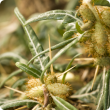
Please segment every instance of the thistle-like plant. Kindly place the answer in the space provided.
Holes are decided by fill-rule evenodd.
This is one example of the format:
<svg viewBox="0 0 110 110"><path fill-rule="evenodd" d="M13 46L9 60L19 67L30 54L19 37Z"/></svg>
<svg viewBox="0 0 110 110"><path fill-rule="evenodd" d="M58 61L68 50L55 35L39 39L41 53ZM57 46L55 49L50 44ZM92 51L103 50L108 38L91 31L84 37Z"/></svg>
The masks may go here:
<svg viewBox="0 0 110 110"><path fill-rule="evenodd" d="M82 36L81 34L78 38L73 38L60 43L46 50L43 50L43 48L38 39L35 33L31 27L30 25L25 25L25 20L17 8L15 9L15 13L22 25L27 35L28 45L33 57L29 62L25 60L19 60L22 59L18 56L14 54L15 55L11 54L15 57L13 57L16 61L20 61L20 62L15 63L17 64L15 65L21 69L11 74L1 85L1 86L9 79L13 76L20 73L22 69L22 71L23 71L27 73L33 77L27 83L27 90L25 93L15 90L16 91L26 96L24 97L27 98L31 98L35 101L32 101L33 104L38 103L40 104L40 107L42 107L45 109L50 109L56 104L59 109L63 109L62 108L66 110L68 109L69 110L71 109L76 110L76 108L64 100L66 100L68 96L69 97L71 93L71 86L65 83L65 79L66 75L69 70L68 70L70 67L72 63L69 64L67 68L67 72L66 70L63 74L62 84L61 82L58 82L58 79L52 70L50 73L47 69L51 66L54 61L68 49L73 45L74 45L79 41ZM22 100L24 101L18 100L18 102L11 102L7 104L4 104L0 107L4 109L11 107L23 105L28 104L29 107L31 107L30 102L30 100ZM45 56L45 53L58 48L63 48L49 61L49 56ZM15 87L21 82L21 80L14 85L12 86ZM8 54L7 56L3 55L2 60L4 56L6 58L8 58ZM33 64L31 63L34 59L34 63ZM37 107L35 106L33 109L34 109ZM76 55L74 58L77 57ZM22 83L24 81L23 79ZM13 88L12 90L14 90ZM73 62L73 59L72 60ZM12 93L11 94L12 96Z"/></svg>
<svg viewBox="0 0 110 110"><path fill-rule="evenodd" d="M97 75L100 66L104 67L103 68L103 76L104 78L104 76L106 72L106 67L110 65L110 61L109 46L109 38L110 34L109 29L109 24L110 20L109 19L110 9L109 7L99 6L95 6L93 5L93 1L89 0L83 0L83 1L77 12L82 18L83 19L83 23L77 18L75 18L68 14L67 13L65 17L64 14L66 12L62 12L54 11L48 12L37 17L31 18L30 19L26 21L26 24L37 21L41 20L50 19L62 19L63 17L63 21L62 23L63 25L69 23L73 22L73 19L75 19L76 23L76 28L77 30L80 34L83 33L83 37L80 40L84 46L88 49L89 53L90 56L91 54L94 58L94 63L97 65L95 75L93 82L94 83L96 75ZM102 92L103 95L102 95L99 99L98 107L96 108L99 109L100 107L100 100L104 100L103 99L102 97L106 100L105 101L103 105L105 110L109 107L109 104L107 104L109 99L107 98L108 92L104 92L104 86L107 90L108 86L104 85L104 80L105 82L107 81L103 78L103 83ZM66 31L67 35L72 35L74 31L75 30L68 30L70 31ZM60 18L56 17L59 15ZM68 15L68 19L66 19L67 17ZM109 72L106 73L109 74ZM106 76L109 77L109 75ZM103 96L104 94L105 96L105 98L104 96ZM109 81L107 82L108 83L109 83ZM93 88L93 83L92 86ZM106 84L108 85L110 84ZM79 25L81 26L78 26ZM64 34L65 36L65 33Z"/></svg>
<svg viewBox="0 0 110 110"><path fill-rule="evenodd" d="M13 59L17 61L16 66L20 68L21 70L18 70L12 73L1 85L1 86L10 78L15 75L20 73L22 69L22 71L23 71L32 76L32 77L27 83L27 90L25 93L23 92L20 93L26 97L23 98L32 98L32 100L27 99L22 101L20 100L6 104L3 104L1 107L4 109L15 106L19 106L27 104L28 107L33 107L33 110L35 110L38 108L42 107L42 109L51 109L56 106L58 106L54 109L72 110L76 110L77 109L66 101L68 97L73 98L76 96L77 99L79 95L84 94L79 99L86 101L87 97L92 97L89 101L94 103L98 102L97 105L97 110L99 110L104 109L104 110L108 109L110 105L109 95L109 84L110 72L106 70L108 69L107 68L110 64L110 51L109 47L110 47L109 41L110 31L109 33L110 23L110 18L109 20L110 14L110 9L109 7L99 6L94 6L93 4L94 2L90 0L83 0L83 1L79 8L77 12L73 11L63 10L55 10L44 13L38 16L35 16L26 21L25 19L19 11L18 8L15 8L15 13L16 15L23 27L27 36L28 44L28 45L33 57L30 61L27 61L23 59L17 55L10 53L10 54L14 56ZM68 49L74 45L79 42L88 50L89 54L90 55L94 58L94 62L96 66L95 76L93 81L88 84L83 88L71 96L71 86L66 83L65 82L65 78L68 71L69 71L73 61L78 55L74 56L73 58L68 65L64 73L63 74L62 82L58 82L58 78L54 72L52 68L53 68L52 65L55 60L59 57ZM62 20L62 27L65 27L66 29L65 33L63 34L64 38L69 38L73 35L73 38L64 41L54 46L49 46L49 49L43 50L43 48L38 39L35 33L29 24L29 23L42 20L52 20L50 19L57 20ZM49 56L46 56L45 53L50 52L50 54L52 50L58 49L61 48L58 52L54 57L49 59ZM101 75L98 76L95 83L95 79L99 69L99 67L103 67L103 77L101 78ZM18 83L21 82L25 82L26 80L27 79L22 79L17 82L12 86L15 87L20 84ZM5 58L10 56L4 55L0 57L1 58ZM75 32L79 33L74 35L74 34ZM92 91L91 88L91 83L92 85ZM52 71L49 71L49 67L50 69ZM96 97L97 99L99 101L96 101ZM13 94L12 92L11 95ZM33 105L30 104L32 103ZM101 79L101 83L100 80Z"/></svg>
<svg viewBox="0 0 110 110"><path fill-rule="evenodd" d="M65 76L63 79L63 83L59 83L57 80L57 78L54 73L51 66L51 75L50 72L49 74L47 70L56 59L70 47L76 43L80 39L82 35L77 40L73 41L62 49L49 61L49 57L42 54L40 53L44 50L43 49L38 40L36 35L32 29L29 25L24 26L25 20L21 14L20 13L18 9L16 7L15 12L15 13L18 18L24 27L24 29L28 37L29 47L33 56L36 56L37 54L37 58L34 59L34 65L36 65L36 62L40 64L41 72L36 71L35 69L29 66L30 64L30 62L26 65L19 62L16 63L16 67L17 66L21 69L34 77L35 78L33 78L29 80L27 85L28 89L26 93L26 96L38 101L43 107L44 108L45 108L52 104L52 102L54 101L56 105L60 108L67 109L76 109L76 108L63 100L64 99L66 99L70 94L71 90L70 85L67 85L64 80L65 80ZM63 101L66 103L67 103L65 106L63 103L63 105L57 102L58 100L58 99ZM62 74L66 75L67 71L66 72ZM59 107L58 103L59 104L61 105ZM49 50L51 51L51 47ZM64 98L62 99L60 98ZM51 100L53 99L53 101ZM70 106L67 106L68 105Z"/></svg>

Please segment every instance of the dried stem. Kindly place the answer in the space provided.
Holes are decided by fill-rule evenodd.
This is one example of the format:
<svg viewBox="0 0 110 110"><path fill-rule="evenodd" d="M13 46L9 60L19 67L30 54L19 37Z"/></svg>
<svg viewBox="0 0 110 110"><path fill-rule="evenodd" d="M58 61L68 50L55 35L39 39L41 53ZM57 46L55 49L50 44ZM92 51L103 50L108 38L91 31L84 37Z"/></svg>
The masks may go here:
<svg viewBox="0 0 110 110"><path fill-rule="evenodd" d="M105 79L106 67L104 65L103 72L103 84L104 86Z"/></svg>
<svg viewBox="0 0 110 110"><path fill-rule="evenodd" d="M43 88L44 98L44 103L43 108L45 108L49 103L49 93L47 89L46 90L46 86L47 85L43 84Z"/></svg>
<svg viewBox="0 0 110 110"><path fill-rule="evenodd" d="M76 65L72 67L62 73L63 74L64 74L68 72L75 67L76 67Z"/></svg>
<svg viewBox="0 0 110 110"><path fill-rule="evenodd" d="M50 36L48 34L49 42L49 51L50 61L52 58L52 54L51 49ZM51 66L51 74L54 74L53 67L52 63Z"/></svg>
<svg viewBox="0 0 110 110"><path fill-rule="evenodd" d="M96 68L94 77L91 89L92 90L94 83L96 79L96 77L98 73L99 69L99 65L97 65Z"/></svg>
<svg viewBox="0 0 110 110"><path fill-rule="evenodd" d="M41 110L41 108L39 104L38 104L35 106L34 107L32 110Z"/></svg>
<svg viewBox="0 0 110 110"><path fill-rule="evenodd" d="M14 110L21 110L28 109L27 106L25 106L21 107Z"/></svg>
<svg viewBox="0 0 110 110"><path fill-rule="evenodd" d="M85 60L90 61L94 61L94 58L75 58L74 61L78 61ZM68 60L72 60L70 59L65 59Z"/></svg>
<svg viewBox="0 0 110 110"><path fill-rule="evenodd" d="M24 94L25 94L25 93L16 89L10 87L4 86L7 88L17 92L17 93Z"/></svg>

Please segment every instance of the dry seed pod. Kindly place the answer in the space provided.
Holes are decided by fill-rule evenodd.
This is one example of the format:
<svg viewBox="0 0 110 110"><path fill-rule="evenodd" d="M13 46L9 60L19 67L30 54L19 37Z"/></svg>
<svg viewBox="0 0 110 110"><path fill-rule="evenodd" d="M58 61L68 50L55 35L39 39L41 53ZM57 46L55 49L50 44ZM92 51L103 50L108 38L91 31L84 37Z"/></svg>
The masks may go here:
<svg viewBox="0 0 110 110"><path fill-rule="evenodd" d="M104 57L100 58L96 58L95 60L95 64L103 67L106 66L110 65L110 57Z"/></svg>
<svg viewBox="0 0 110 110"><path fill-rule="evenodd" d="M50 84L58 82L57 81L57 77L54 75L49 75L46 80L45 83L46 85Z"/></svg>
<svg viewBox="0 0 110 110"><path fill-rule="evenodd" d="M101 14L102 19L104 23L106 26L110 27L110 9L106 10L108 9L104 10Z"/></svg>
<svg viewBox="0 0 110 110"><path fill-rule="evenodd" d="M38 86L33 88L32 88L28 91L27 96L35 98L33 97L43 97L44 93L43 95L43 86Z"/></svg>
<svg viewBox="0 0 110 110"><path fill-rule="evenodd" d="M57 83L53 83L55 84L51 84L47 85L47 87L48 91L52 93L54 95L64 95L69 94L71 90L69 86L65 84Z"/></svg>
<svg viewBox="0 0 110 110"><path fill-rule="evenodd" d="M99 55L103 55L106 54L106 50L107 36L106 31L104 27L104 25L103 25L99 22L97 21L95 24L95 30L92 36L92 40L94 47L94 48Z"/></svg>
<svg viewBox="0 0 110 110"><path fill-rule="evenodd" d="M87 21L81 28L82 31L85 31L90 29L91 27L92 29L92 25L93 27L95 20L96 22L96 19L94 15L87 5L81 5L79 9L80 10L78 10L82 17L83 17L84 21Z"/></svg>

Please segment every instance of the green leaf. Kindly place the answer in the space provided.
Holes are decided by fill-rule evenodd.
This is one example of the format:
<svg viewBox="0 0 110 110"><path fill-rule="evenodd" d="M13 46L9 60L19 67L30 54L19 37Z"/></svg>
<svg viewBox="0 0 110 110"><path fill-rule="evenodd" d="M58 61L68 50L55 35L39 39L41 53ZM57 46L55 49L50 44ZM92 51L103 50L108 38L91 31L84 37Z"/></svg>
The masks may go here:
<svg viewBox="0 0 110 110"><path fill-rule="evenodd" d="M79 56L80 55L82 54L78 54L74 56L69 63L66 68L65 71L69 69L71 66L75 58ZM65 79L67 74L67 72L63 75L62 82L65 83Z"/></svg>
<svg viewBox="0 0 110 110"><path fill-rule="evenodd" d="M59 28L59 27L62 22L58 21L57 22L54 20L55 21L51 20L52 21L48 20L43 20L45 21L38 22L36 28L36 30L40 40L42 40L40 41L45 43L47 41L47 37L50 32L51 39L57 41L58 41L56 38L56 36L59 38L59 42L63 39L61 38L64 32L64 30L60 29ZM53 26L54 24L54 28Z"/></svg>
<svg viewBox="0 0 110 110"><path fill-rule="evenodd" d="M34 107L35 105L36 107L36 103L27 103L27 107L30 108Z"/></svg>
<svg viewBox="0 0 110 110"><path fill-rule="evenodd" d="M98 88L97 90L92 92L86 93L79 95L73 95L68 98L75 99L77 99L75 98L82 100L83 102L90 103L96 103L97 97L99 90Z"/></svg>
<svg viewBox="0 0 110 110"><path fill-rule="evenodd" d="M27 79L25 77L24 79L20 79L15 82L12 86L12 88L17 88L15 87L21 86L25 83ZM14 92L13 90L10 90L10 96L12 99Z"/></svg>
<svg viewBox="0 0 110 110"><path fill-rule="evenodd" d="M110 6L110 3L106 0L91 0L93 1L95 5L108 6Z"/></svg>
<svg viewBox="0 0 110 110"><path fill-rule="evenodd" d="M6 103L7 103L17 100L15 99L0 99L0 106Z"/></svg>
<svg viewBox="0 0 110 110"><path fill-rule="evenodd" d="M37 71L35 70L37 69L31 68L22 63L18 62L17 61L16 66L22 70L23 71L29 74L30 75L32 75L34 77L39 78L41 73L40 73Z"/></svg>
<svg viewBox="0 0 110 110"><path fill-rule="evenodd" d="M64 41L51 47L51 51L52 50L58 49L63 47L74 40L75 39L77 38L72 38L68 40L66 40ZM49 48L45 50L40 53L32 58L28 63L27 65L29 65L34 59L43 54L49 52Z"/></svg>
<svg viewBox="0 0 110 110"><path fill-rule="evenodd" d="M51 10L53 11L49 11L47 12L34 17L33 17L26 21L25 25L29 24L29 23L38 21L43 20L53 20L51 19L56 20L63 20L62 24L63 23L64 24L73 22L77 20L80 20L74 16L75 14L75 12L74 11L62 10Z"/></svg>
<svg viewBox="0 0 110 110"><path fill-rule="evenodd" d="M104 105L105 103L104 103L104 99L106 99L104 98L104 91L105 91L104 85L105 86L105 75L102 75L102 77L99 79L100 83L99 83L99 91L97 96L97 100L96 100L97 107L96 110L104 110ZM102 74L106 74L103 72ZM104 77L103 77L104 76Z"/></svg>
<svg viewBox="0 0 110 110"><path fill-rule="evenodd" d="M55 110L61 110L57 107L55 107Z"/></svg>
<svg viewBox="0 0 110 110"><path fill-rule="evenodd" d="M99 74L97 77L92 90L91 89L91 87L93 80L91 81L85 86L78 90L75 94L76 95L87 93L91 92L91 91L95 91L97 89L100 82L100 81L102 74Z"/></svg>
<svg viewBox="0 0 110 110"><path fill-rule="evenodd" d="M75 30L71 30L67 31L63 34L63 38L66 39L70 38L68 37L72 37L72 35L76 32L76 28Z"/></svg>
<svg viewBox="0 0 110 110"><path fill-rule="evenodd" d="M59 97L55 96L53 96L51 95L53 99L53 100L59 109L64 110L77 110L75 107L63 99Z"/></svg>
<svg viewBox="0 0 110 110"><path fill-rule="evenodd" d="M41 78L42 83L44 83L43 79L44 75L44 74L46 71L55 60L60 56L67 50L72 46L74 45L80 40L84 33L79 36L77 38L67 45L56 54L52 59L45 67L44 71L42 73L40 78Z"/></svg>
<svg viewBox="0 0 110 110"><path fill-rule="evenodd" d="M70 36L71 38L73 34L76 33L77 33L76 27L75 26L76 22L72 22L74 23L67 24L65 27L66 30L64 34L63 33L63 38L66 39L70 38Z"/></svg>
<svg viewBox="0 0 110 110"><path fill-rule="evenodd" d="M80 89L74 95L71 95L71 98L72 98L72 96L74 97L74 95L82 95L83 97L78 97L78 99L82 100L83 101L87 103L89 102L89 103L96 103L96 100L95 97L97 97L97 93L95 92L94 91L96 91L99 88L100 81L102 74L99 74L97 77L92 90L91 90L91 86L93 81L91 81L85 86ZM86 95L84 95L85 93ZM92 91L93 91L93 92Z"/></svg>
<svg viewBox="0 0 110 110"><path fill-rule="evenodd" d="M80 24L79 26L78 22L76 22L76 28L79 33L82 34L83 32L80 28Z"/></svg>
<svg viewBox="0 0 110 110"><path fill-rule="evenodd" d="M18 69L20 70L17 70L13 72L1 83L0 88L5 84L5 82L12 78L14 76L22 72L22 70Z"/></svg>
<svg viewBox="0 0 110 110"><path fill-rule="evenodd" d="M50 60L48 56L43 56L41 60L42 64L43 65L47 65L47 64L49 61ZM39 64L39 63L38 59L35 59L33 63L34 66L40 69L41 67ZM39 58L39 57L40 56L36 57ZM37 53L37 55L38 55L38 54ZM42 69L41 68L41 70L42 70Z"/></svg>
<svg viewBox="0 0 110 110"><path fill-rule="evenodd" d="M31 68L34 68L37 72L37 73L41 74L42 71L37 68L31 63L32 64L29 64L30 69ZM27 66L28 66L28 65L27 64Z"/></svg>
<svg viewBox="0 0 110 110"><path fill-rule="evenodd" d="M56 63L54 64L53 65L53 66L55 70L60 72L64 72L67 65L68 64L64 64Z"/></svg>
<svg viewBox="0 0 110 110"><path fill-rule="evenodd" d="M0 55L0 60L7 59L15 61L13 62L18 62L18 61L26 63L27 61L17 54L16 54L12 52L7 52Z"/></svg>
<svg viewBox="0 0 110 110"><path fill-rule="evenodd" d="M75 27L75 23L77 22L73 22L73 23L68 24L65 26L66 30L67 31L71 30L75 30L76 28Z"/></svg>
<svg viewBox="0 0 110 110"><path fill-rule="evenodd" d="M110 80L109 82L110 76L110 70L107 71L109 72L107 72L105 77L105 81L104 94L104 110L107 110L110 106L110 101L109 97L110 93L109 90L110 90L109 86Z"/></svg>
<svg viewBox="0 0 110 110"><path fill-rule="evenodd" d="M38 38L34 31L31 27L32 26L28 25L24 26L25 20L25 19L19 11L18 8L15 8L14 13L15 11L15 13L22 25L24 29L27 36L28 41L28 45L31 52L33 56L37 55L41 52L43 51L43 47L42 46L39 42ZM44 53L42 56L38 56L37 61L37 63L38 61L41 67L41 71L42 69L43 71L46 64L44 63L43 63L42 59L43 61L43 57L45 57ZM47 61L48 63L48 58Z"/></svg>
<svg viewBox="0 0 110 110"><path fill-rule="evenodd" d="M37 104L39 102L32 100L17 100L15 101L11 101L4 104L0 106L3 110L9 108L19 106L26 105L28 103L36 103Z"/></svg>

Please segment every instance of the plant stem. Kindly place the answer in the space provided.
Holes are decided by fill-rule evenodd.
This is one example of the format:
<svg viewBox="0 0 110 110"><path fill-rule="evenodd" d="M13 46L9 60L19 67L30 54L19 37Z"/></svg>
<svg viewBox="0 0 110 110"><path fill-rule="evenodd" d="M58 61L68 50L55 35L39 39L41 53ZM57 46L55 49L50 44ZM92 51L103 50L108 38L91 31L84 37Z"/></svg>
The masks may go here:
<svg viewBox="0 0 110 110"><path fill-rule="evenodd" d="M91 89L92 91L93 86L97 76L99 69L99 65L97 65L96 68L94 77Z"/></svg>
<svg viewBox="0 0 110 110"><path fill-rule="evenodd" d="M50 40L50 36L48 34L49 42L49 51L50 61L52 59L52 55L51 46ZM51 67L51 74L54 74L53 68L53 64L52 63L50 69Z"/></svg>

